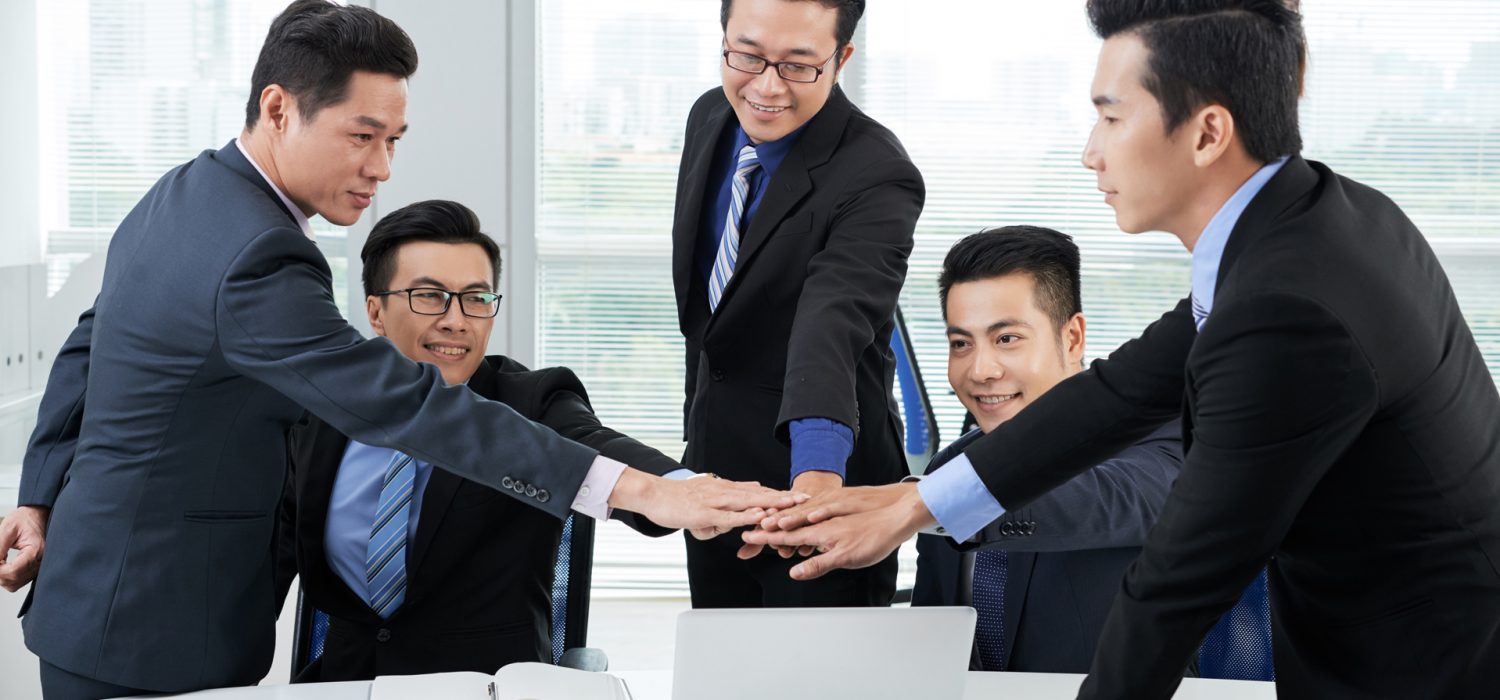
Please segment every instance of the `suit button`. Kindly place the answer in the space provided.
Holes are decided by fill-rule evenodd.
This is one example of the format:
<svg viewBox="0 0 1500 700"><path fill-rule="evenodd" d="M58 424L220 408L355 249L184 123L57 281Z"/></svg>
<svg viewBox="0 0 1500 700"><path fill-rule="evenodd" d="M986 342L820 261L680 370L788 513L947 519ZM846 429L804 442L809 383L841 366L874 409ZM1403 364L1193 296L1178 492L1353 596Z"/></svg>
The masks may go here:
<svg viewBox="0 0 1500 700"><path fill-rule="evenodd" d="M383 643L389 641L391 637L390 629L382 628L377 631L376 640Z"/></svg>
<svg viewBox="0 0 1500 700"><path fill-rule="evenodd" d="M512 489L515 493L519 494L523 494L525 490L525 485L519 481L515 481L512 485Z"/></svg>
<svg viewBox="0 0 1500 700"><path fill-rule="evenodd" d="M536 498L542 503L547 503L550 499L550 493L545 489L540 489L537 494Z"/></svg>
<svg viewBox="0 0 1500 700"><path fill-rule="evenodd" d="M1000 531L1003 536L1012 536L1016 533L1011 522L1006 522L1001 524Z"/></svg>
<svg viewBox="0 0 1500 700"><path fill-rule="evenodd" d="M513 487L514 481L510 476L506 476L501 479L501 484L503 488L509 489Z"/></svg>
<svg viewBox="0 0 1500 700"><path fill-rule="evenodd" d="M1029 536L1035 533L1036 527L1036 523L1033 521L1028 521L1025 525L1024 534Z"/></svg>
<svg viewBox="0 0 1500 700"><path fill-rule="evenodd" d="M722 382L725 377L725 373L719 369L715 369L710 372L711 379L715 382Z"/></svg>
<svg viewBox="0 0 1500 700"><path fill-rule="evenodd" d="M536 487L532 485L528 485L525 490L526 495L529 497L537 497L538 491Z"/></svg>

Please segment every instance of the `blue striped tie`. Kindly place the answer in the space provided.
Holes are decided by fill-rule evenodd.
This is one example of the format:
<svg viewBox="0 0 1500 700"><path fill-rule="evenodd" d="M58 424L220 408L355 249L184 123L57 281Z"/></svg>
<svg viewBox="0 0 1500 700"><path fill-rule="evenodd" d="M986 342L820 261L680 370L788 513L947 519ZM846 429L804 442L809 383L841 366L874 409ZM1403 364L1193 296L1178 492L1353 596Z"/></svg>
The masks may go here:
<svg viewBox="0 0 1500 700"><path fill-rule="evenodd" d="M747 206L749 193L749 177L760 165L753 145L746 145L740 150L732 185L732 199L709 282L708 294L711 313L716 309L735 268L741 238L740 229Z"/></svg>
<svg viewBox="0 0 1500 700"><path fill-rule="evenodd" d="M370 606L381 618L387 618L404 600L407 582L406 570L407 532L416 470L413 458L396 450L383 479L379 502L367 547L367 580Z"/></svg>
<svg viewBox="0 0 1500 700"><path fill-rule="evenodd" d="M971 591L972 603L978 614L976 629L976 640L983 669L987 671L1005 671L1004 627L1004 595L1008 571L1008 553L1004 550L982 550L975 553Z"/></svg>

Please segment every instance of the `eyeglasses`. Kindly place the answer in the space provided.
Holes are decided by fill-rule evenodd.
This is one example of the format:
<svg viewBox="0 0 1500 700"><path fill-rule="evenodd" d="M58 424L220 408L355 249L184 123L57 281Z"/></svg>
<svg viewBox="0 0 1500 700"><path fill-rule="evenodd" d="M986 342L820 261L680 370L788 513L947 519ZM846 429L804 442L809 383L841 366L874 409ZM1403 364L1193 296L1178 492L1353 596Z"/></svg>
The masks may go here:
<svg viewBox="0 0 1500 700"><path fill-rule="evenodd" d="M439 316L447 313L454 298L460 298L460 310L463 315L476 318L491 318L497 315L502 295L496 293L472 291L462 292L454 292L439 288L425 287L418 287L376 293L372 295L382 297L403 293L407 295L411 311L417 314Z"/></svg>
<svg viewBox="0 0 1500 700"><path fill-rule="evenodd" d="M837 56L837 51L831 56L817 66L802 63L785 61L775 62L754 54L730 50L726 48L722 52L727 66L738 71L754 74L763 74L767 68L774 67L781 78L789 82L802 83L813 83L819 79L826 65Z"/></svg>

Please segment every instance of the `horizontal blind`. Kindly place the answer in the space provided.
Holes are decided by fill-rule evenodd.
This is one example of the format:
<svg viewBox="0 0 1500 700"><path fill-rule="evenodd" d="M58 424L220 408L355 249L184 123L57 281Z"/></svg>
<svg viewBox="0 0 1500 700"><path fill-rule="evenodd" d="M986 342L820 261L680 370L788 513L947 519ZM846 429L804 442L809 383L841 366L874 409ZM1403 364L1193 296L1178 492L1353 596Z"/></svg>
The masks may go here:
<svg viewBox="0 0 1500 700"><path fill-rule="evenodd" d="M78 261L105 249L118 224L161 175L207 149L218 149L241 132L252 70L271 20L287 5L285 0L53 0L38 3L38 39L40 71L43 251L48 268L48 292L56 292ZM315 217L313 227L335 273L335 286L341 288L347 268L344 230ZM346 295L336 294L342 306Z"/></svg>

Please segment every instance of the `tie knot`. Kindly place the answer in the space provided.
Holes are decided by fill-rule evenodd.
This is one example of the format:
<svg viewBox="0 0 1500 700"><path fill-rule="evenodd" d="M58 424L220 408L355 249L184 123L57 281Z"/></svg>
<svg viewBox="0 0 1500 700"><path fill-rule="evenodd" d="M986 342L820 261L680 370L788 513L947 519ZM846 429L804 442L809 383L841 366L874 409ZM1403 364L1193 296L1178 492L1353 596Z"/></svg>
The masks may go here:
<svg viewBox="0 0 1500 700"><path fill-rule="evenodd" d="M736 168L737 172L744 173L759 167L759 163L757 154L753 145L746 145L740 150Z"/></svg>

